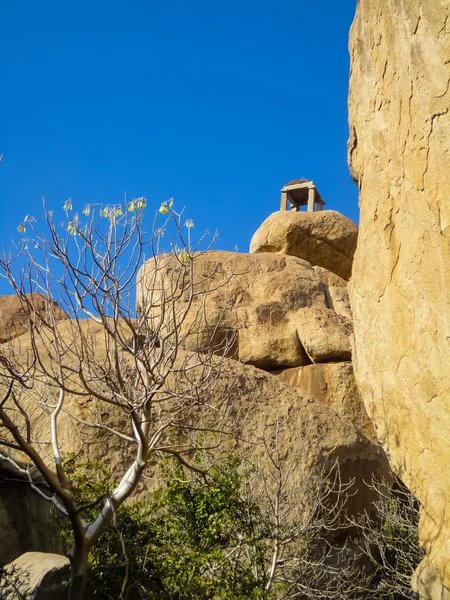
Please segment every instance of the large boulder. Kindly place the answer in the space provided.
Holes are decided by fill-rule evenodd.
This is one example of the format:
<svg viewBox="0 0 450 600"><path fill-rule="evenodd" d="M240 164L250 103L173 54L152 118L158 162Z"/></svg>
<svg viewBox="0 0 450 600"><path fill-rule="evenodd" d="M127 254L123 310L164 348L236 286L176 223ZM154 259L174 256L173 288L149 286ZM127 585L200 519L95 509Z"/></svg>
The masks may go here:
<svg viewBox="0 0 450 600"><path fill-rule="evenodd" d="M274 253L293 256L306 260L313 265L321 266L346 280L350 279L353 257L356 248L358 229L357 225L343 215L335 211L327 210L326 211L310 212L280 211L273 213L268 217L254 234L250 244L250 253Z"/></svg>
<svg viewBox="0 0 450 600"><path fill-rule="evenodd" d="M174 310L178 315L189 306L180 331L185 348L195 351L223 350L224 340L234 340L228 347L228 355L241 361L267 370L304 365L311 362L349 358L349 321L333 309L333 297L342 299L335 302L341 312L345 312L345 290L340 279L332 282L326 270L317 271L307 262L296 257L265 253L251 255L219 251L205 253L194 257L191 275L191 265L181 263L173 254L146 261L138 274L137 311L148 315L151 329L159 329L161 319L170 321L172 312L166 305L163 316L160 298L174 299ZM328 292L332 288L338 289L340 293ZM305 351L306 346L311 349L309 357Z"/></svg>
<svg viewBox="0 0 450 600"><path fill-rule="evenodd" d="M26 598L30 600L67 600L69 592L70 576L70 564L69 559L62 555L39 552L27 552L6 566L4 576L0 581L0 597L4 600L16 600L20 598Z"/></svg>
<svg viewBox="0 0 450 600"><path fill-rule="evenodd" d="M0 546L0 565L4 565L12 561L22 554L29 551L54 552L63 552L63 541L57 529L51 504L34 491L31 487L25 470L20 470L4 458L0 458L0 530L2 534L2 542Z"/></svg>
<svg viewBox="0 0 450 600"><path fill-rule="evenodd" d="M370 417L396 471L420 502L422 514L418 533L428 556L417 570L414 583L423 598L450 598L450 298L450 3L443 0L359 0L350 38L351 68L349 104L350 120L349 160L352 175L360 189L360 230L350 289L355 329L354 361L356 378Z"/></svg>
<svg viewBox="0 0 450 600"><path fill-rule="evenodd" d="M239 449L249 460L260 465L270 466L268 449L285 458L292 472L292 486L300 480L307 483L309 489L313 490L333 467L338 463L342 480L347 482L355 477L355 494L349 501L348 509L356 514L370 506L372 492L364 483L372 478L383 479L390 477L387 460L381 448L359 432L348 420L340 418L336 412L309 394L302 392L261 370L230 359L206 358L180 349L172 373L161 392L166 399L160 410L159 417L173 420L175 411L184 405L183 422L184 430L178 441L183 446L190 422L211 432L218 428L229 435L222 435L222 444L217 450L218 454ZM117 407L102 401L98 397L67 393L63 409L58 420L60 449L64 453L80 454L80 460L103 461L106 455L112 478L117 480L127 470L136 447L125 439L133 434L128 416ZM58 329L70 346L64 358L65 365L77 366L76 359L70 352L76 353L77 343L76 333L89 338L98 364L106 363L108 352L102 327L89 319L77 325L68 320L60 323ZM27 393L17 399L28 413L31 438L38 444L50 440L50 421L45 411L34 400L42 396L42 382L38 381L33 392L36 398ZM144 487L157 484L157 467L152 463ZM161 437L161 445L174 445L173 431L167 430L167 437ZM76 385L76 377L65 383L71 388ZM209 408L212 398L217 409ZM206 378L206 385L200 385L201 378ZM117 429L118 435L113 435L112 428ZM202 364L202 359L206 364L206 372ZM18 339L18 347L24 348ZM101 429L100 424L110 428ZM50 360L43 355L41 360Z"/></svg>
<svg viewBox="0 0 450 600"><path fill-rule="evenodd" d="M268 452L272 452L290 472L289 485L292 489L296 502L301 503L301 491L304 487L323 483L324 474L338 464L343 483L355 479L354 491L356 495L348 499L347 510L354 515L361 514L365 510L372 511L373 491L366 484L372 479L390 481L391 474L386 457L378 444L367 438L355 428L348 417L342 418L336 411L314 396L287 383L273 375L251 366L228 359L222 366L221 374L214 388L215 397L227 399L233 408L233 436L226 438L220 452L239 448L250 461L270 468Z"/></svg>
<svg viewBox="0 0 450 600"><path fill-rule="evenodd" d="M351 343L350 339L353 332L352 323L345 317L339 315L331 309L325 308L304 308L298 312L296 320L297 330L299 338L310 360L315 363L321 362L340 361L351 360Z"/></svg>
<svg viewBox="0 0 450 600"><path fill-rule="evenodd" d="M29 329L29 315L30 313L25 304L26 300L20 298L16 295L0 296L0 343L3 343L21 335ZM25 296L32 304L37 318L40 314L47 319L51 316L55 321L59 321L68 317L61 309L56 301L50 300L39 294L34 294ZM46 315L49 310L50 315Z"/></svg>
<svg viewBox="0 0 450 600"><path fill-rule="evenodd" d="M351 362L335 362L309 365L273 372L278 378L303 392L313 395L318 401L322 402L331 408L345 421L349 422L369 439L376 440L373 426L369 418L356 385Z"/></svg>

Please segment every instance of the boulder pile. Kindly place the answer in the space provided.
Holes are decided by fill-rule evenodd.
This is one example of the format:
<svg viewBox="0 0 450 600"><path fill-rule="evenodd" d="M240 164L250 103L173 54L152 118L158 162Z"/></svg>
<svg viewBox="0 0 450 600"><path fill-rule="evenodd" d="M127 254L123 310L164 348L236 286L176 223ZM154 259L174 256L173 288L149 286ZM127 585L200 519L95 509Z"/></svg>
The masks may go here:
<svg viewBox="0 0 450 600"><path fill-rule="evenodd" d="M264 462L267 446L248 441L264 439L276 427L277 452L291 461L293 482L306 481L310 489L316 489L325 473L338 463L342 481L354 480L355 488L346 510L355 516L372 508L371 491L363 482L391 478L387 457L378 444L354 382L351 359L352 317L347 291L347 283L356 242L357 226L333 210L317 213L274 213L254 236L250 254L240 254L221 251L196 254L192 264L181 261L175 254L159 256L146 262L137 275L137 310L157 319L163 297L176 298L173 310L162 315L165 320L184 315L179 336L183 346L178 353L178 361L203 353L226 354L213 391L217 403L231 403L234 435L226 439L218 452L239 450L254 462ZM129 444L107 431L83 425L100 417L102 422L131 435L130 425L121 410L112 405L104 406L95 399L67 393L65 409L60 418L59 438L62 452L80 454L92 462L107 455L112 474L121 475L132 459ZM103 327L89 318L75 326L70 319L61 318L57 329L67 343L67 361L77 344L77 334L90 339L96 357L107 356L108 348ZM42 443L49 439L49 424L31 398L25 394L20 400L28 410L34 438ZM0 559L0 563L12 562L23 551L59 552L60 548L37 544L25 547L18 544ZM268 222L277 227L277 237L289 239L289 244L256 244ZM26 352L30 342L25 326L25 334L9 335L11 348L17 352ZM0 527L6 523L16 537L21 533L6 509L0 513ZM179 385L183 375L175 363L174 385ZM186 297L185 279L190 279L192 296ZM8 331L20 334L20 328L9 327ZM316 258L311 252L315 244L317 249ZM208 397L197 399L206 404ZM18 307L18 321L22 318Z"/></svg>
<svg viewBox="0 0 450 600"><path fill-rule="evenodd" d="M327 372L317 365L333 363L336 372L345 373L352 404L359 408L342 415L367 432L373 432L353 381L351 361L352 316L347 289L358 232L357 226L338 212L325 210L317 212L278 211L269 216L253 236L248 254L219 251L207 252L194 257L191 288L196 291L181 330L186 349L195 352L215 351L221 354L226 346L228 357L275 374L299 389L323 400L323 386L329 378L302 377L302 369ZM186 267L174 254L147 261L138 273L137 310L158 318L158 296L178 297L176 309L181 311L187 302ZM296 376L283 375L283 369L296 369ZM327 404L333 405L333 393L327 393ZM342 406L346 403L340 400L335 403Z"/></svg>

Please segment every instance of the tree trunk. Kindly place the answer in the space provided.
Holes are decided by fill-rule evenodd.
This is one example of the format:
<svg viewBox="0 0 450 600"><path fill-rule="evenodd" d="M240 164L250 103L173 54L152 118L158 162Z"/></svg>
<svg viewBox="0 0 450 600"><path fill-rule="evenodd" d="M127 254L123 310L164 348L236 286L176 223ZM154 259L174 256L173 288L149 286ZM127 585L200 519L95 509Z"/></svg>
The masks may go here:
<svg viewBox="0 0 450 600"><path fill-rule="evenodd" d="M88 556L89 552L87 544L82 546L75 546L70 556L71 566L71 578L69 600L83 600L84 596L86 579L88 567Z"/></svg>

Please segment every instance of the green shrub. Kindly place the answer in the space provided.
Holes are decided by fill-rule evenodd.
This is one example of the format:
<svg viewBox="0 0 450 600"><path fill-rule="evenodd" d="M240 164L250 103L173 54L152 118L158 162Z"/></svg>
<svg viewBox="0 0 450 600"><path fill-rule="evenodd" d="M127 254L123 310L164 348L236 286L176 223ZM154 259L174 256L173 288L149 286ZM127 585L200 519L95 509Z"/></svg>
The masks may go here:
<svg viewBox="0 0 450 600"><path fill-rule="evenodd" d="M289 532L296 532L288 543L286 556L294 557L289 564L283 559L272 582L268 578L276 540L286 536L270 517L270 511L256 502L253 495L246 493L248 479L254 474L235 455L229 455L209 471L206 477L186 469L174 458L167 459L164 471L164 488L147 496L146 501L128 502L120 507L113 522L91 552L89 579L95 598L130 600L267 600L278 598L292 598L333 600L370 599L402 600L415 597L409 586L410 577L423 554L418 544L417 527L418 512L416 500L403 488L392 495L379 485L376 506L379 522L375 528L372 518L362 516L358 526L358 533L352 543L355 549L357 537L372 541L367 549L359 545L360 552L346 554L345 546L337 550L348 557L348 565L337 568L327 560L336 549L327 542L321 546L318 524L325 522L320 516L310 531L290 526ZM72 485L79 501L90 518L90 511L94 511L93 500L103 496L114 485L107 470L98 462L78 466L74 461L69 468Z"/></svg>
<svg viewBox="0 0 450 600"><path fill-rule="evenodd" d="M209 472L207 482L200 476L188 472L174 459L169 459L165 471L166 487L151 495L147 500L125 504L117 511L115 520L91 552L90 565L90 582L98 598L119 598L123 586L127 589L121 593L124 598L205 600L217 598L256 600L269 597L264 591L266 580L265 550L270 531L257 505L241 497L241 488L245 474L238 459L231 455ZM89 514L91 498L101 497L113 485L101 463L91 463L76 467L75 462L70 470L71 481L78 500L86 506L85 511ZM71 535L68 529L63 535Z"/></svg>

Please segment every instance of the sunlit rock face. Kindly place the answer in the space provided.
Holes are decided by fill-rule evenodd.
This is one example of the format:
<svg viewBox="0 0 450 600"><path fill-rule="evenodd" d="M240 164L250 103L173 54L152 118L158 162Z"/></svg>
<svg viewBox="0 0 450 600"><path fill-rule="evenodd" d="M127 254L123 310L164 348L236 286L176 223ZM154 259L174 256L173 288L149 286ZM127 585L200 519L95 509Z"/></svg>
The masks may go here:
<svg viewBox="0 0 450 600"><path fill-rule="evenodd" d="M161 310L158 295L179 298L175 303L175 311L179 314L188 303L190 285L186 285L187 278L192 278L196 294L180 329L185 348L192 351L207 351L212 348L219 354L227 337L234 336L234 342L228 353L231 357L266 370L271 370L333 360L348 360L351 355L350 337L352 332L345 281L323 269L315 269L309 262L296 257L270 253L242 254L220 251L205 253L194 258L192 272L172 254L147 261L138 273L137 306L139 312L148 311L151 328L158 322ZM171 319L169 312L163 318Z"/></svg>
<svg viewBox="0 0 450 600"><path fill-rule="evenodd" d="M356 385L351 362L329 362L281 370L274 373L278 378L303 392L313 395L316 399L330 407L344 420L351 423L356 429L364 434L369 439L376 440L373 426L368 416Z"/></svg>
<svg viewBox="0 0 450 600"><path fill-rule="evenodd" d="M349 102L350 137L349 144L349 163L353 178L360 188L360 231L350 287L350 296L355 325L354 364L357 381L370 417L396 471L418 498L422 506L420 536L428 556L415 573L414 584L424 598L450 598L450 227L450 4L443 0L360 0L350 35L351 72Z"/></svg>
<svg viewBox="0 0 450 600"><path fill-rule="evenodd" d="M55 301L50 301L40 294L31 295L26 295L22 300L16 295L8 295L0 296L0 343L4 343L21 335L28 331L29 327L29 315L26 304L27 300L31 302L38 318L41 313L43 318L49 319L51 317L56 321L64 320L68 317Z"/></svg>
<svg viewBox="0 0 450 600"><path fill-rule="evenodd" d="M354 252L356 248L358 228L352 221L340 213L335 211L327 210L315 212L300 212L283 210L271 214L261 225L253 236L250 245L250 253L275 253L293 256L306 260L315 266L323 267L346 280L350 277Z"/></svg>
<svg viewBox="0 0 450 600"><path fill-rule="evenodd" d="M5 572L7 576L0 584L0 597L4 600L16 600L20 598L32 598L36 600L66 600L69 594L70 568L70 562L68 558L60 554L37 552L26 552L5 567ZM14 577L14 573L17 581L13 584L9 582L8 574Z"/></svg>

